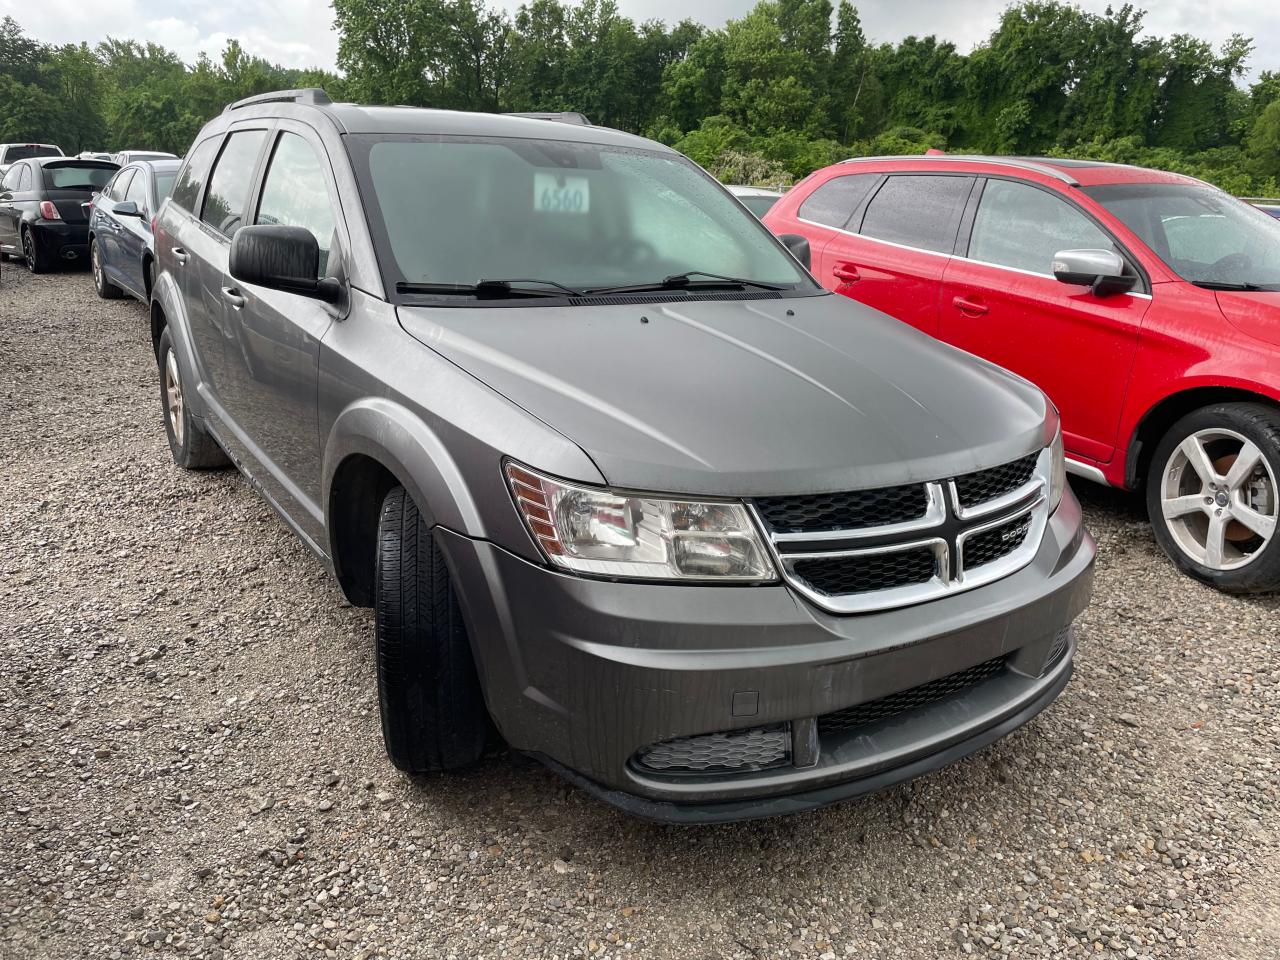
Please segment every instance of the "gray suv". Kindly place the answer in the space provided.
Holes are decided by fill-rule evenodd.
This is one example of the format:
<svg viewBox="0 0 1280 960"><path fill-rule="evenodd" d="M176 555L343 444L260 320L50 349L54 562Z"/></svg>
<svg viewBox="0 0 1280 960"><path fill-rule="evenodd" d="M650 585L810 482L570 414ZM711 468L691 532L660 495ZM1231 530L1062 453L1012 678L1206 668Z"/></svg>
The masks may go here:
<svg viewBox="0 0 1280 960"><path fill-rule="evenodd" d="M377 674L385 747L396 767L415 772L461 768L479 759L494 732L596 795L644 817L682 822L731 820L804 809L918 776L997 740L1046 708L1070 679L1074 644L1070 625L1090 599L1094 546L1065 480L1057 413L1036 387L819 286L808 273L804 240L775 237L704 171L664 145L581 122L331 103L321 90L265 94L233 104L201 131L158 218L152 326L173 459L187 469L233 462L335 575L352 604L374 607Z"/></svg>

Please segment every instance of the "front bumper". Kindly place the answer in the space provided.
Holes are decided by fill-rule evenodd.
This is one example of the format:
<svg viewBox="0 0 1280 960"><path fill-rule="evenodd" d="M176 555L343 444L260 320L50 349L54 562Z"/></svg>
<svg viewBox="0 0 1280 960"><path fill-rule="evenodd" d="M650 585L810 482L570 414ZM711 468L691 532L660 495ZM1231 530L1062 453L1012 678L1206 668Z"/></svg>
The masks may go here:
<svg viewBox="0 0 1280 960"><path fill-rule="evenodd" d="M1048 524L1034 561L1009 577L972 591L909 607L853 616L825 614L783 585L747 587L617 583L569 576L528 562L494 545L440 529L436 532L459 589L491 715L512 747L538 756L590 791L643 817L682 822L737 820L813 807L917 776L989 744L1031 718L1056 697L1070 678L1075 641L1064 633L1090 599L1095 547L1082 525L1079 505L1069 490ZM646 770L634 760L641 749L676 738L778 725L814 731L813 719L942 679L1001 657L1000 671L963 691L891 717L817 737L816 761L736 774L671 776Z"/></svg>

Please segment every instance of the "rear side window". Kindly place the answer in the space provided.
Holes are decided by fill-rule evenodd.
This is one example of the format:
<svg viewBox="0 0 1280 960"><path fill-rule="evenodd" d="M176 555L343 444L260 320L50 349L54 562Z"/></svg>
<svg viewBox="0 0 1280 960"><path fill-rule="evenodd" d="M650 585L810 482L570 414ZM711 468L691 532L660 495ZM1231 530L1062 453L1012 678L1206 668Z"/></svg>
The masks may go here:
<svg viewBox="0 0 1280 960"><path fill-rule="evenodd" d="M0 189L7 191L14 191L18 190L21 176L22 167L16 166L12 166L6 173L0 183Z"/></svg>
<svg viewBox="0 0 1280 960"><path fill-rule="evenodd" d="M985 187L973 225L968 254L970 259L1048 275L1052 273L1052 263L1056 252L1071 249L1114 249L1114 244L1102 230L1077 209L1052 194L1028 185L1004 180L990 180Z"/></svg>
<svg viewBox="0 0 1280 960"><path fill-rule="evenodd" d="M326 185L327 179L315 151L301 136L286 132L280 136L265 178L256 223L303 227L315 235L320 251L318 271L320 277L325 276L335 228L335 220Z"/></svg>
<svg viewBox="0 0 1280 960"><path fill-rule="evenodd" d="M201 142L192 151L178 178L171 195L174 203L194 214L200 193L217 150L221 138L215 137Z"/></svg>
<svg viewBox="0 0 1280 960"><path fill-rule="evenodd" d="M898 175L888 179L869 204L860 231L865 236L939 253L951 253L964 207L974 179L966 176Z"/></svg>
<svg viewBox="0 0 1280 960"><path fill-rule="evenodd" d="M266 133L263 129L233 132L228 138L211 174L202 212L201 219L228 238L242 225L252 185L252 178Z"/></svg>
<svg viewBox="0 0 1280 960"><path fill-rule="evenodd" d="M865 173L838 176L820 185L801 205L797 212L800 219L836 228L844 228L866 196L880 178L881 174Z"/></svg>

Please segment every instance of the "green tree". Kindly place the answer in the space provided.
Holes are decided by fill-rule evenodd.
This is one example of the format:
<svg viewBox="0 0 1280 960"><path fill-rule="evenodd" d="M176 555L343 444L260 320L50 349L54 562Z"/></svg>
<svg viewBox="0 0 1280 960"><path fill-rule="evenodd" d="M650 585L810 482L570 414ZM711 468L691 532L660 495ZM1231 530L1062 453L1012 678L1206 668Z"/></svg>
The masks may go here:
<svg viewBox="0 0 1280 960"><path fill-rule="evenodd" d="M1267 106L1258 117L1249 135L1247 143L1248 166L1251 173L1258 178L1271 178L1280 181L1280 99L1276 99Z"/></svg>

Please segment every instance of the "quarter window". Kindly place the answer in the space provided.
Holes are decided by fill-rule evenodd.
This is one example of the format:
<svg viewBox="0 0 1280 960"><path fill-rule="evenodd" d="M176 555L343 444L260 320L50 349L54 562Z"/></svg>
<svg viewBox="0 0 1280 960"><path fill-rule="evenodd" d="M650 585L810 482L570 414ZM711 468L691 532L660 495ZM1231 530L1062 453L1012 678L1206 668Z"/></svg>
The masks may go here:
<svg viewBox="0 0 1280 960"><path fill-rule="evenodd" d="M798 213L800 219L836 228L844 228L864 199L880 178L880 174L853 174L834 177L822 184L801 204Z"/></svg>
<svg viewBox="0 0 1280 960"><path fill-rule="evenodd" d="M242 224L252 184L253 174L266 134L262 129L234 132L229 136L212 172L200 219L229 238Z"/></svg>
<svg viewBox="0 0 1280 960"><path fill-rule="evenodd" d="M219 138L214 137L203 141L194 148L182 170L171 196L174 203L190 212L195 212L200 193L219 143Z"/></svg>
<svg viewBox="0 0 1280 960"><path fill-rule="evenodd" d="M28 164L21 167L21 175L18 190L21 192L29 192L33 189L31 168Z"/></svg>
<svg viewBox="0 0 1280 960"><path fill-rule="evenodd" d="M314 150L301 136L284 131L277 142L263 186L256 223L303 227L315 236L320 250L318 273L320 277L325 276L335 228L335 220L327 189L327 178Z"/></svg>
<svg viewBox="0 0 1280 960"><path fill-rule="evenodd" d="M1068 203L1043 190L1017 182L992 179L987 183L974 221L967 258L1050 276L1056 252L1069 249L1115 249L1113 242L1099 227Z"/></svg>
<svg viewBox="0 0 1280 960"><path fill-rule="evenodd" d="M963 176L897 175L889 178L872 199L865 214L860 232L865 236L935 252L950 254L953 250L960 219L973 182L972 178Z"/></svg>

